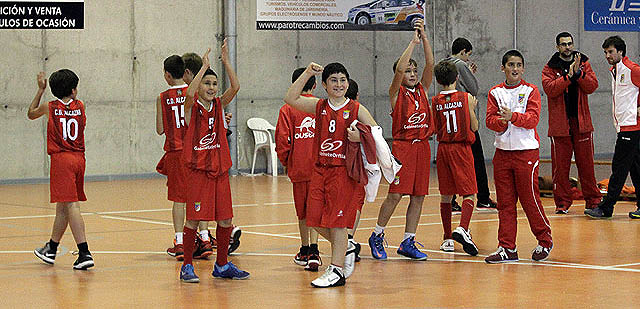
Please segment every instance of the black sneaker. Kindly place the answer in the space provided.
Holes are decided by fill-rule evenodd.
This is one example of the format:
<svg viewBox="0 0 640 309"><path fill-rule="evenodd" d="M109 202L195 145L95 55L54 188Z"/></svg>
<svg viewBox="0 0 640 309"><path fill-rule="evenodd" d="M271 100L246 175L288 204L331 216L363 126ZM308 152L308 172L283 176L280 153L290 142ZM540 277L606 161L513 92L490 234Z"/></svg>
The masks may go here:
<svg viewBox="0 0 640 309"><path fill-rule="evenodd" d="M77 259L74 263L73 265L73 269L80 270L85 270L89 268L94 266L94 261L90 253L86 254L80 253Z"/></svg>
<svg viewBox="0 0 640 309"><path fill-rule="evenodd" d="M355 262L359 262L361 259L359 255L359 254L361 250L361 244L352 239L350 239L349 242L352 242L355 246Z"/></svg>
<svg viewBox="0 0 640 309"><path fill-rule="evenodd" d="M630 212L629 213L629 217L632 219L640 219L640 206L638 206L636 211Z"/></svg>
<svg viewBox="0 0 640 309"><path fill-rule="evenodd" d="M38 248L34 250L34 254L39 258L46 263L50 264L54 264L56 255L56 252L51 249L49 242L48 242L43 246L45 247Z"/></svg>
<svg viewBox="0 0 640 309"><path fill-rule="evenodd" d="M476 210L480 211L491 212L497 211L497 203L494 201L490 199L485 203L478 201L477 200L476 206Z"/></svg>
<svg viewBox="0 0 640 309"><path fill-rule="evenodd" d="M452 214L461 214L462 209L460 205L459 205L455 199L454 198L451 202Z"/></svg>
<svg viewBox="0 0 640 309"><path fill-rule="evenodd" d="M612 217L612 213L607 214L599 207L595 207L597 208L589 209L585 209L584 214L591 218L596 219L611 219Z"/></svg>
<svg viewBox="0 0 640 309"><path fill-rule="evenodd" d="M230 238L228 253L230 254L237 250L240 245L240 242L241 230L238 226L234 226Z"/></svg>

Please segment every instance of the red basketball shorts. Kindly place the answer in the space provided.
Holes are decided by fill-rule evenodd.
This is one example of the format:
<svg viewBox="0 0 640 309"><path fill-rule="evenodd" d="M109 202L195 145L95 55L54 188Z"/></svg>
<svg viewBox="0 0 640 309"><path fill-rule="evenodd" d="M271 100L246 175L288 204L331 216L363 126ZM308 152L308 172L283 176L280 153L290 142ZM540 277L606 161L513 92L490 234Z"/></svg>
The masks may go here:
<svg viewBox="0 0 640 309"><path fill-rule="evenodd" d="M195 170L189 168L185 168L187 190L186 191L186 219L200 221L218 221L232 219L233 215L231 194L228 171L218 176L211 176L211 174L205 171Z"/></svg>
<svg viewBox="0 0 640 309"><path fill-rule="evenodd" d="M293 182L293 193L296 213L298 220L302 220L306 219L307 208L309 201L309 191L310 181L304 181L302 182Z"/></svg>
<svg viewBox="0 0 640 309"><path fill-rule="evenodd" d="M310 186L310 202L307 211L307 226L329 228L352 228L355 220L357 209L357 197L355 193L361 185L347 175L347 169L343 166L331 167L315 166Z"/></svg>
<svg viewBox="0 0 640 309"><path fill-rule="evenodd" d="M50 179L50 203L65 202L87 201L84 190L85 157L83 152L62 152L51 154Z"/></svg>
<svg viewBox="0 0 640 309"><path fill-rule="evenodd" d="M392 146L392 154L402 163L402 167L396 176L392 184L390 184L389 193L397 193L405 195L420 196L428 195L429 184L430 166L431 155L428 140L415 140L411 141L399 140L394 140Z"/></svg>
<svg viewBox="0 0 640 309"><path fill-rule="evenodd" d="M439 189L441 195L452 195L456 194L464 196L478 193L476 182L473 153L469 144L459 143L439 143L438 146L436 160Z"/></svg>
<svg viewBox="0 0 640 309"><path fill-rule="evenodd" d="M179 203L186 203L185 170L186 168L182 162L181 157L181 151L172 151L164 154L164 155L156 167L157 171L162 174L167 176L168 200Z"/></svg>

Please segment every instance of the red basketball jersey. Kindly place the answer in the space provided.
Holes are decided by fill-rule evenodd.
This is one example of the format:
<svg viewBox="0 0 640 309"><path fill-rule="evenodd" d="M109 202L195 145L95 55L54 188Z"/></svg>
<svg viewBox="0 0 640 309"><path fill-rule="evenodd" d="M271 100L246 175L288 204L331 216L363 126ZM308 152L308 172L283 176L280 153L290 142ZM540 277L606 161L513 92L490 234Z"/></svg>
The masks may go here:
<svg viewBox="0 0 640 309"><path fill-rule="evenodd" d="M431 127L431 117L428 99L422 85L418 83L413 90L402 86L400 87L395 107L391 112L392 120L392 136L394 140L410 140L419 139L423 140L428 138L432 134Z"/></svg>
<svg viewBox="0 0 640 309"><path fill-rule="evenodd" d="M313 172L314 156L312 155L313 151L316 126L315 115L300 111L290 106L285 104L280 111L282 115L278 121L286 121L286 124L278 123L276 130L277 139L288 139L290 148L287 159L287 173L291 180L295 182L304 181L309 181ZM282 130L284 127L287 131Z"/></svg>
<svg viewBox="0 0 640 309"><path fill-rule="evenodd" d="M351 123L357 119L360 104L356 101L348 99L340 107L335 107L330 104L327 99L320 99L316 106L316 119L315 154L317 155L316 162L321 165L328 166L344 166L346 161L346 157L347 129Z"/></svg>
<svg viewBox="0 0 640 309"><path fill-rule="evenodd" d="M184 103L186 99L186 91L189 86L185 84L183 85L173 86L160 94L165 137L164 150L167 151L172 151L181 150L183 145L183 140L186 129L185 122L184 107Z"/></svg>
<svg viewBox="0 0 640 309"><path fill-rule="evenodd" d="M226 135L226 124L220 98L215 98L211 104L210 108L206 109L198 99L191 109L191 118L183 142L182 158L188 168L212 172L216 176L225 173L232 165L229 148Z"/></svg>
<svg viewBox="0 0 640 309"><path fill-rule="evenodd" d="M85 152L84 135L84 131L86 123L85 109L83 103L79 100L72 100L68 103L65 103L60 99L48 102L49 111L47 131L47 151L49 155L61 152Z"/></svg>
<svg viewBox="0 0 640 309"><path fill-rule="evenodd" d="M450 91L443 91L432 99L432 106L434 118L434 128L436 132L438 141L444 143L467 143L472 144L475 140L475 135L470 126L470 120L468 98L468 93L456 90Z"/></svg>

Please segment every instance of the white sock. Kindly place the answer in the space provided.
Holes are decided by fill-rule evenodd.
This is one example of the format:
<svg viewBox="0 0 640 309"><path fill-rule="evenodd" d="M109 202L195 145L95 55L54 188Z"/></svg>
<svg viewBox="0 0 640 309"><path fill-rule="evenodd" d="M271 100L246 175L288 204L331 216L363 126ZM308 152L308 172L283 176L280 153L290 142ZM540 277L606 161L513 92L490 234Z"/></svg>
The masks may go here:
<svg viewBox="0 0 640 309"><path fill-rule="evenodd" d="M376 224L375 228L374 229L374 233L377 235L379 235L383 233L385 228L386 227L382 227Z"/></svg>
<svg viewBox="0 0 640 309"><path fill-rule="evenodd" d="M175 236L176 244L183 244L183 232L178 232L174 234L176 235Z"/></svg>
<svg viewBox="0 0 640 309"><path fill-rule="evenodd" d="M403 241L411 237L415 237L416 234L414 233L409 233L405 232L404 235Z"/></svg>
<svg viewBox="0 0 640 309"><path fill-rule="evenodd" d="M201 230L199 233L201 238L202 238L203 241L209 241L209 231L207 230Z"/></svg>

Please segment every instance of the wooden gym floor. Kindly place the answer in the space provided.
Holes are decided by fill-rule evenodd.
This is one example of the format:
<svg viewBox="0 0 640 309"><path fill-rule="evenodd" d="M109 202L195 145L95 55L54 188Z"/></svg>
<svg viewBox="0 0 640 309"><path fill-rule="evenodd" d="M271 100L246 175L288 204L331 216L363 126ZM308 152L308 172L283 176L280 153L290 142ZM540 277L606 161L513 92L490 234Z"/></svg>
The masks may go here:
<svg viewBox="0 0 640 309"><path fill-rule="evenodd" d="M417 240L423 244L430 259L424 262L415 262L398 256L395 251L402 237L407 198L403 199L386 230L390 260L382 261L373 260L366 242L374 227L379 207L386 194L387 186L382 186L376 203L365 204L356 240L362 243L362 260L344 288L314 289L308 284L320 274L310 273L291 262L300 245L289 180L284 176L239 176L231 178L235 214L234 223L242 228L241 246L231 259L239 267L252 273L248 281L215 280L211 275L214 259L195 262L196 271L202 281L198 284L181 283L178 278L180 264L164 252L172 240L171 203L166 200L166 188L164 178L139 180L86 183L87 202L81 203L90 247L97 265L87 271L72 271L76 248L69 228L62 240L55 266L44 264L31 252L48 240L56 208L49 202L48 185L0 185L0 285L0 304L5 308L34 307L187 307L322 307L326 308L361 307L634 307L640 270L640 221L629 220L627 212L635 209L635 202L620 202L616 207L613 220L591 220L583 215L584 201L576 201L568 215L555 215L552 198L542 198L551 223L555 246L547 262L532 262L529 255L536 244L523 213L519 211L519 232L517 241L521 262L498 265L486 265L483 259L497 248L497 214L474 212L470 229L480 252L478 257L468 257L457 243L454 254L439 252L442 230L439 215L439 198L434 168L431 175L431 194L425 199ZM321 240L320 247L325 263L329 261L329 244ZM608 167L597 167L598 180L608 176ZM548 173L549 166L541 168L541 174Z"/></svg>

